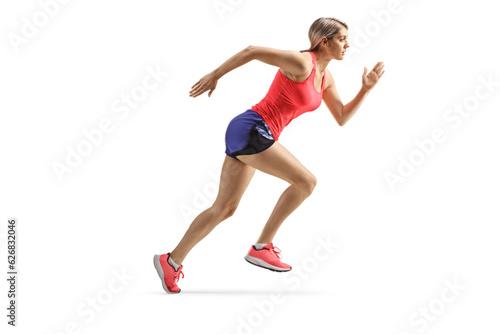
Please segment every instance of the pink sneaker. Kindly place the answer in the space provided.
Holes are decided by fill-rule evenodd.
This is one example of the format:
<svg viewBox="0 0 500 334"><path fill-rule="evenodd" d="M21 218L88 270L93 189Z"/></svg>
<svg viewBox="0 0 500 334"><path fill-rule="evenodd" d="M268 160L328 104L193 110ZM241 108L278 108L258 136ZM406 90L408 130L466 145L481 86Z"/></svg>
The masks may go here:
<svg viewBox="0 0 500 334"><path fill-rule="evenodd" d="M291 266L280 261L282 257L279 253L281 252L280 249L274 246L273 243L268 243L263 249L257 250L254 245L252 245L247 255L244 257L246 261L257 266L265 268L273 271L282 272L289 271L293 268Z"/></svg>
<svg viewBox="0 0 500 334"><path fill-rule="evenodd" d="M154 265L160 278L162 282L163 289L168 293L178 293L182 290L178 287L177 283L179 279L179 275L182 275L182 278L184 278L182 271L183 266L180 266L176 272L175 268L167 261L171 253L166 253L168 254L156 255L154 257Z"/></svg>

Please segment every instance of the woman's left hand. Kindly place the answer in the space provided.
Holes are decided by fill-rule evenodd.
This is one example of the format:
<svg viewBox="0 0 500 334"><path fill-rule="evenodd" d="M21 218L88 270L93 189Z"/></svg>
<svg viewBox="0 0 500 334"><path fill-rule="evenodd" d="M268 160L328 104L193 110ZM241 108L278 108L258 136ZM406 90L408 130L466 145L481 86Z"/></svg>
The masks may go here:
<svg viewBox="0 0 500 334"><path fill-rule="evenodd" d="M367 90L371 90L376 84L380 78L381 78L385 71L383 70L384 66L383 62L378 62L374 67L371 72L367 74L367 69L368 68L364 67L364 72L362 78L362 83L363 87Z"/></svg>

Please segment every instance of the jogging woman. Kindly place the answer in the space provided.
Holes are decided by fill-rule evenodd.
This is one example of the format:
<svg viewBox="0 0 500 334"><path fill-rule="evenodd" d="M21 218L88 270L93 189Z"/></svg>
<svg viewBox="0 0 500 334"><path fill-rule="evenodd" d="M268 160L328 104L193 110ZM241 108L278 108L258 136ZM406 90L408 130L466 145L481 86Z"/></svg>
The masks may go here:
<svg viewBox="0 0 500 334"><path fill-rule="evenodd" d="M332 75L326 68L332 59L342 60L349 45L347 41L347 24L334 18L318 18L309 29L310 49L299 51L287 51L264 47L250 46L231 57L219 67L199 80L192 88L189 96L196 97L207 91L209 98L216 87L218 80L227 73L255 59L279 68L267 94L260 102L231 120L225 133L226 155L222 168L218 195L212 206L198 215L194 220L176 248L168 254L154 255L154 264L162 283L164 290L168 293L177 293L181 291L177 284L180 274L183 278L182 264L189 251L220 223L233 215L256 169L284 180L290 184L280 197L257 241L244 258L251 264L274 271L282 272L291 270L291 266L281 261L280 250L271 243L278 229L283 222L312 192L316 184L316 177L305 167L284 147L278 141L281 131L294 119L303 113L312 111L318 108L323 100L331 113L340 126L344 125L357 111L368 94L383 74L384 63L379 61L368 74L365 66L362 78L362 88L352 101L344 105L339 97Z"/></svg>

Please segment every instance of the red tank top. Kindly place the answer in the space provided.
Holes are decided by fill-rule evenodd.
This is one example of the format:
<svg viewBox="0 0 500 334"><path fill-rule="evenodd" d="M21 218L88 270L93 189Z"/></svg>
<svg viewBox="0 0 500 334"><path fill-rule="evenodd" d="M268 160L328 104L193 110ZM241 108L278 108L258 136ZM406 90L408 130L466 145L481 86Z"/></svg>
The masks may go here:
<svg viewBox="0 0 500 334"><path fill-rule="evenodd" d="M277 141L283 129L295 118L306 112L314 111L320 106L325 83L325 77L323 72L321 92L317 92L314 85L314 81L316 70L316 57L313 51L309 51L312 57L312 61L314 66L308 78L303 81L294 81L285 76L279 68L266 96L257 104L250 108L258 113L267 124L275 140Z"/></svg>

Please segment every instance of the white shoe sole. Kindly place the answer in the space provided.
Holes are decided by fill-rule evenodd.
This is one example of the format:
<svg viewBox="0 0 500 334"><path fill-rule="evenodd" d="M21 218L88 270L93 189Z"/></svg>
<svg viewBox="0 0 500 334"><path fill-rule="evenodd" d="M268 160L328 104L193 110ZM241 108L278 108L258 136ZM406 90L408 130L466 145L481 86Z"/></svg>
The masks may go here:
<svg viewBox="0 0 500 334"><path fill-rule="evenodd" d="M248 254L244 257L246 261L254 265L267 269L278 272L286 272L291 270L291 266L290 268L284 268L278 267L271 265L264 261L258 258L253 257Z"/></svg>
<svg viewBox="0 0 500 334"><path fill-rule="evenodd" d="M154 265L162 283L163 288L165 291L166 292L170 294L176 294L180 292L173 292L169 291L164 281L164 272L160 263L160 256L162 255L155 255L154 258Z"/></svg>

